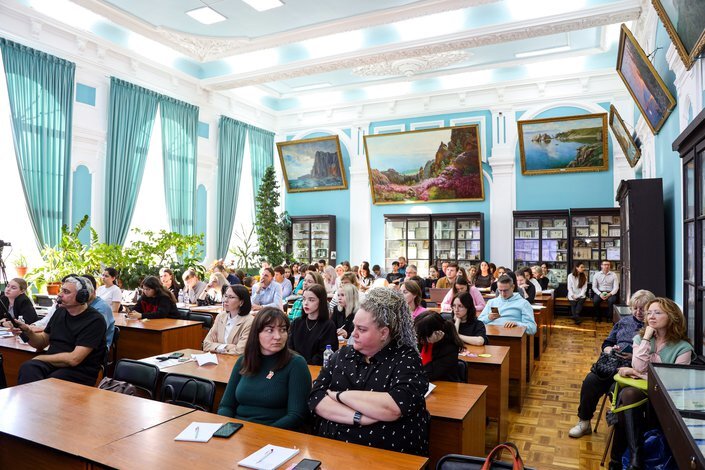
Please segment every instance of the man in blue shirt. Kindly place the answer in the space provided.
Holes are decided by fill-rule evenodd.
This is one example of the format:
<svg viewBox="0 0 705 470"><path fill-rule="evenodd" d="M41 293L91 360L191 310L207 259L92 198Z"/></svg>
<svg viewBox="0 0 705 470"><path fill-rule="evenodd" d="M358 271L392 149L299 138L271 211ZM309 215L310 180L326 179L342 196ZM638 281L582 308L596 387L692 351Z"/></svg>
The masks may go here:
<svg viewBox="0 0 705 470"><path fill-rule="evenodd" d="M274 271L270 266L262 269L260 277L260 282L253 286L251 295L252 311L256 312L265 307L269 307L282 308L282 292L281 287L278 283L274 282Z"/></svg>
<svg viewBox="0 0 705 470"><path fill-rule="evenodd" d="M282 294L282 298L285 299L291 295L293 290L293 287L290 281L284 276L285 270L282 266L278 266L274 268L274 277L275 281L281 286Z"/></svg>
<svg viewBox="0 0 705 470"><path fill-rule="evenodd" d="M89 298L89 306L96 310L104 317L107 326L106 335L106 344L108 349L110 349L113 340L115 325L115 319L111 307L101 298L96 296L94 292ZM95 291L96 287L96 279L90 274L84 274L83 277L89 280Z"/></svg>
<svg viewBox="0 0 705 470"><path fill-rule="evenodd" d="M526 333L532 335L536 333L537 327L532 306L524 299L520 293L514 291L514 283L511 277L505 274L497 280L497 297L488 301L478 319L484 323L509 328L517 326L522 326L526 327ZM491 312L493 307L497 309L498 313Z"/></svg>

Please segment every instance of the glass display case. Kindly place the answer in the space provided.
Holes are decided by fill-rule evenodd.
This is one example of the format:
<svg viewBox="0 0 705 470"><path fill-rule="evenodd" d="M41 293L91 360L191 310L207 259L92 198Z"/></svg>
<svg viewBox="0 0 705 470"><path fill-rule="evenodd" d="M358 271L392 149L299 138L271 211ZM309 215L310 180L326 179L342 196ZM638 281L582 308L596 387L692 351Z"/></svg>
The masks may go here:
<svg viewBox="0 0 705 470"><path fill-rule="evenodd" d="M621 230L619 208L610 209L574 209L570 210L571 218L572 264L583 263L589 272L589 281L592 282L594 276L600 269L601 261L605 259L612 261L612 272L621 273Z"/></svg>
<svg viewBox="0 0 705 470"><path fill-rule="evenodd" d="M514 270L527 266L541 265L543 263L549 263L559 283L566 283L569 272L568 227L569 211L514 211Z"/></svg>
<svg viewBox="0 0 705 470"><path fill-rule="evenodd" d="M392 262L403 256L407 258L407 263L416 265L420 276L425 277L431 264L436 262L439 266L442 261L453 261L465 267L479 263L483 255L483 213L465 213L463 214L446 214L422 216L385 215L385 271L390 272Z"/></svg>
<svg viewBox="0 0 705 470"><path fill-rule="evenodd" d="M705 469L705 366L687 365L659 364L650 363L648 373L648 389L649 401L654 410L679 469Z"/></svg>
<svg viewBox="0 0 705 470"><path fill-rule="evenodd" d="M335 220L335 216L331 215L325 215L321 216L292 216L291 241L291 251L295 260L304 263L311 263L320 259L325 259L328 263L335 265L336 261L336 248L335 243L336 237Z"/></svg>

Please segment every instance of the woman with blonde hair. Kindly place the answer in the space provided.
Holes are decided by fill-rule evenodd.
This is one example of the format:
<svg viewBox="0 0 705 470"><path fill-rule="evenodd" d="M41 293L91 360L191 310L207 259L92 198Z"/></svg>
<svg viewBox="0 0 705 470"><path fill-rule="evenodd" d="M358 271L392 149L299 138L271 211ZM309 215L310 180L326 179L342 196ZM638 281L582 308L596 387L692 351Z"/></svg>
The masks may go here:
<svg viewBox="0 0 705 470"><path fill-rule="evenodd" d="M338 286L337 283L338 276L337 275L336 270L333 266L327 265L323 270L322 275L325 283L325 287L328 294L331 294L335 292Z"/></svg>
<svg viewBox="0 0 705 470"><path fill-rule="evenodd" d="M206 287L197 298L198 304L215 305L222 303L222 298L223 288L229 285L228 281L222 273L218 272L213 272L210 277L209 282Z"/></svg>
<svg viewBox="0 0 705 470"><path fill-rule="evenodd" d="M350 337L353 329L353 323L354 316L359 308L359 295L358 290L354 285L345 283L341 285L337 292L336 296L338 301L337 305L333 309L331 318L336 325L337 335L346 339Z"/></svg>

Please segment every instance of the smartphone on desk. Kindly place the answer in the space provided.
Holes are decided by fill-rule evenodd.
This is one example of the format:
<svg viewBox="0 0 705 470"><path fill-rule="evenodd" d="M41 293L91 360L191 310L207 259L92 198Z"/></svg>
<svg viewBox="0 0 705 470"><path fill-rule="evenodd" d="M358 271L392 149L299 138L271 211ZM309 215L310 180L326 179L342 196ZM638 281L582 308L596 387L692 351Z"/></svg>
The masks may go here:
<svg viewBox="0 0 705 470"><path fill-rule="evenodd" d="M178 359L185 355L183 354L185 353L177 352L173 352L175 353L171 353L168 357L168 359Z"/></svg>
<svg viewBox="0 0 705 470"><path fill-rule="evenodd" d="M303 459L291 470L316 470L320 468L321 462L316 460L310 459Z"/></svg>
<svg viewBox="0 0 705 470"><path fill-rule="evenodd" d="M222 425L213 435L213 437L228 438L234 434L242 428L243 424L239 423L229 422Z"/></svg>

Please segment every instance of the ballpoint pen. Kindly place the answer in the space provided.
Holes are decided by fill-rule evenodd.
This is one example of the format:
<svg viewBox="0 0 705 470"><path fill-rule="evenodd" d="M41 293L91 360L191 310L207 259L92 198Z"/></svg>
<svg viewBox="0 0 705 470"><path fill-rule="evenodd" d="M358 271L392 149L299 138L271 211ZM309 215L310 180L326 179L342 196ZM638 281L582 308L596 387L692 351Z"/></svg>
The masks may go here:
<svg viewBox="0 0 705 470"><path fill-rule="evenodd" d="M198 439L199 430L199 426L196 426L195 431L195 437L193 438Z"/></svg>
<svg viewBox="0 0 705 470"><path fill-rule="evenodd" d="M256 461L256 463L260 463L264 460L270 455L274 452L274 448L270 448L260 459Z"/></svg>

